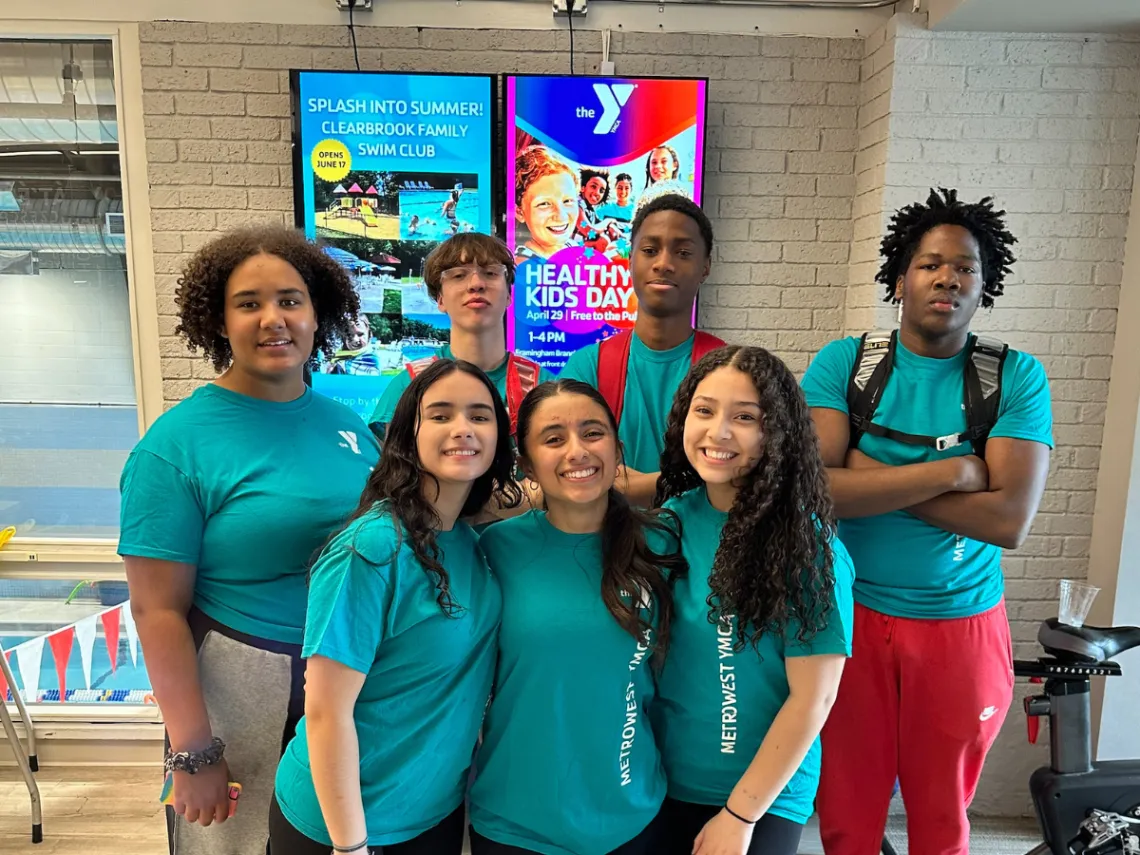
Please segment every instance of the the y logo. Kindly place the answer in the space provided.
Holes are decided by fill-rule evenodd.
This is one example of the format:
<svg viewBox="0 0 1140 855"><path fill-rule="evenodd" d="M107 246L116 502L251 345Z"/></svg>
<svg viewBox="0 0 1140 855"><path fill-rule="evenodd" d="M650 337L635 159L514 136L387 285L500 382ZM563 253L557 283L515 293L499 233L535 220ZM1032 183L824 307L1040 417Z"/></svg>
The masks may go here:
<svg viewBox="0 0 1140 855"><path fill-rule="evenodd" d="M359 455L361 453L359 448L357 436L355 432L345 431L338 431L339 436L345 441L340 443L340 447L350 448L354 453Z"/></svg>
<svg viewBox="0 0 1140 855"><path fill-rule="evenodd" d="M623 83L612 84L595 83L593 87L603 108L603 112L594 129L593 134L608 134L615 130L620 116L621 109L628 101L636 85Z"/></svg>

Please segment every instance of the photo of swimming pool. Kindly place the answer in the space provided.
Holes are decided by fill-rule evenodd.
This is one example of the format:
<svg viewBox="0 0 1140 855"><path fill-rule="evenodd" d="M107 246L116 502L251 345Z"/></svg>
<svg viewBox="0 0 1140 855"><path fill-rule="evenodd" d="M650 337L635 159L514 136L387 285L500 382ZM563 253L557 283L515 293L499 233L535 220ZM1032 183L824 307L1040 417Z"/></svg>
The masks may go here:
<svg viewBox="0 0 1140 855"><path fill-rule="evenodd" d="M399 196L400 220L400 239L442 241L456 233L477 231L479 219L478 189L465 188L460 196L456 209L457 230L453 228L452 221L443 214L443 206L451 198L452 190L419 190L401 189ZM413 231L413 218L416 226Z"/></svg>

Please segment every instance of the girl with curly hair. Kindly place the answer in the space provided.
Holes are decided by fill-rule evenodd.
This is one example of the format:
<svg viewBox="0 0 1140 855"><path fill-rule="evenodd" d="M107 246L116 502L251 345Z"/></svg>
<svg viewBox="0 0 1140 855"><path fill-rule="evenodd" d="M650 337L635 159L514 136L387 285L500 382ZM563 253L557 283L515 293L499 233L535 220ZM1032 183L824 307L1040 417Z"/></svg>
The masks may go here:
<svg viewBox="0 0 1140 855"><path fill-rule="evenodd" d="M516 505L521 498L513 481L514 460L508 414L491 381L472 363L441 358L416 375L398 402L381 457L347 526L332 539L312 568L303 655L307 660L305 715L277 770L275 799L269 821L272 851L289 855L326 855L330 852L368 855L371 846L387 855L460 855L468 772L491 686L502 601L498 581L491 575L472 528L462 521L494 497Z"/></svg>
<svg viewBox="0 0 1140 855"><path fill-rule="evenodd" d="M853 569L843 545L835 538L827 483L809 413L795 378L779 359L759 347L724 346L706 355L692 369L675 396L666 432L656 503L676 513L683 523L682 550L691 570L676 582L671 644L660 681L653 716L668 780L668 797L662 809L664 840L657 851L671 855L794 855L813 804L820 768L819 734L833 702L851 642Z"/></svg>
<svg viewBox="0 0 1140 855"><path fill-rule="evenodd" d="M133 612L169 740L166 768L173 793L167 816L171 850L183 855L225 852L235 855L264 855L274 769L303 709L303 663L300 656L306 605L306 570L312 555L350 513L379 454L371 433L349 408L312 392L304 382L304 368L318 350L328 351L349 332L360 305L344 272L301 234L278 227L235 231L202 247L186 265L177 294L180 332L192 350L202 350L221 375L161 416L132 450L122 474L120 554L124 557ZM241 783L241 810L233 814L229 781Z"/></svg>
<svg viewBox="0 0 1140 855"><path fill-rule="evenodd" d="M519 411L517 436L522 469L541 489L546 506L488 528L479 540L503 590L503 618L493 699L487 717L470 800L472 855L568 855L580 853L655 855L655 820L665 794L665 777L646 711L654 696L653 665L668 646L673 609L666 578L685 572L671 512L635 510L614 486L621 458L615 419L599 393L581 381L559 380L541 384L529 393Z"/></svg>

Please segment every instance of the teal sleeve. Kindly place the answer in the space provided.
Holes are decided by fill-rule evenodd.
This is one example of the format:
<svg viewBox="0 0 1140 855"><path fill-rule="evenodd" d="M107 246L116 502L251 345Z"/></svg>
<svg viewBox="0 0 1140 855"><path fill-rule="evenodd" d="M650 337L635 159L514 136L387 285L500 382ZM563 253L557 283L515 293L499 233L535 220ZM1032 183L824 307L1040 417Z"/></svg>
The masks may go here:
<svg viewBox="0 0 1140 855"><path fill-rule="evenodd" d="M853 589L854 573L853 561L841 541L836 537L832 539L833 559L833 571L835 580L827 626L806 642L801 642L796 638L800 625L798 621L790 621L785 632L785 658L832 654L851 656L854 613Z"/></svg>
<svg viewBox="0 0 1140 855"><path fill-rule="evenodd" d="M556 380L558 378L545 367L540 366L539 379L539 383Z"/></svg>
<svg viewBox="0 0 1140 855"><path fill-rule="evenodd" d="M1001 437L1033 441L1054 447L1051 399L1048 379L1041 363L1031 355L1017 351L1009 351L1003 371L1002 395L998 418L990 434L990 438Z"/></svg>
<svg viewBox="0 0 1140 855"><path fill-rule="evenodd" d="M406 369L393 377L382 394L371 416L368 421L370 425L378 425L386 427L391 421L399 399L410 384L411 380L410 376Z"/></svg>
<svg viewBox="0 0 1140 855"><path fill-rule="evenodd" d="M205 521L205 515L192 480L171 463L149 451L136 449L128 458L120 479L121 500L119 554L198 565Z"/></svg>
<svg viewBox="0 0 1140 855"><path fill-rule="evenodd" d="M832 409L847 413L847 389L850 373L854 365L858 347L858 339L845 338L833 341L827 345L815 356L804 376L801 384L809 407Z"/></svg>
<svg viewBox="0 0 1140 855"><path fill-rule="evenodd" d="M371 668L378 648L383 639L391 597L390 582L398 561L393 541L388 563L379 564L363 557L353 541L365 530L354 526L336 538L319 558L310 575L308 602L302 657L307 658L319 655L336 661L358 672L367 674ZM364 526L384 526L377 519ZM371 549L365 551L375 558Z"/></svg>
<svg viewBox="0 0 1140 855"><path fill-rule="evenodd" d="M598 383L598 346L594 344L581 349L572 354L567 363L559 374L559 378L578 380L596 388Z"/></svg>

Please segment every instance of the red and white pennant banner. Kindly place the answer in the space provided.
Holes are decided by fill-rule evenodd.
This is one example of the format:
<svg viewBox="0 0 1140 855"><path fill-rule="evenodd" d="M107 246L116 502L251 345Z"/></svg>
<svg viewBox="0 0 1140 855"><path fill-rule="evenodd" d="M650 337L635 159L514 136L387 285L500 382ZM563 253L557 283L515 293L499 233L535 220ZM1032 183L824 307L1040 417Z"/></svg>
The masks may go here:
<svg viewBox="0 0 1140 855"><path fill-rule="evenodd" d="M76 640L79 647L85 685L90 690L93 653L98 626L102 626L112 672L117 668L120 633L125 628L132 664L137 665L138 636L129 601L88 616L77 622L19 644L5 652L0 647L0 655L5 655L10 665L14 659L22 682L24 699L28 702L37 702L45 644L52 651L60 692L60 700L65 701L68 687L66 682L68 665ZM0 671L0 703L6 702L9 687Z"/></svg>

